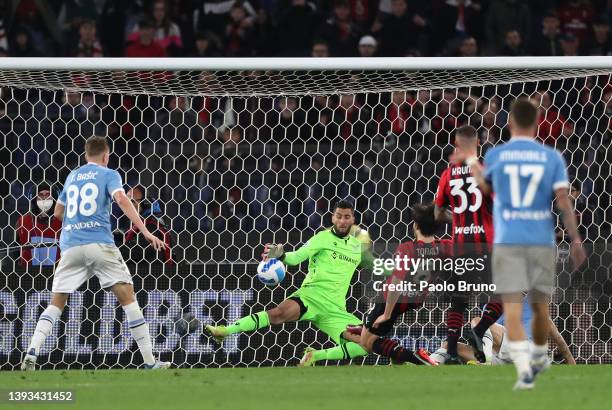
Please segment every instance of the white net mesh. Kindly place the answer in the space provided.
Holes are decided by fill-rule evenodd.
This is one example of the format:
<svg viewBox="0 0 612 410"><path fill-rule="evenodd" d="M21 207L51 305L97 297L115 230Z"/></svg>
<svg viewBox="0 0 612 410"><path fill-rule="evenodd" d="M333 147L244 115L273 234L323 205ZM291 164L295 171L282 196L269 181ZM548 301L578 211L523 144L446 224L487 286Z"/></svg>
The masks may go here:
<svg viewBox="0 0 612 410"><path fill-rule="evenodd" d="M530 95L542 102L539 136L565 154L571 179L579 189L575 203L584 239L595 247L601 263L593 275L579 280L561 269L552 309L554 319L579 363L612 363L610 288L610 255L606 244L611 234L610 124L612 109L610 70L558 70L376 71L140 72L3 70L0 74L0 129L3 136L0 223L4 248L0 284L0 369L15 369L28 343L40 313L48 301L55 252L54 233L42 226L17 226L34 206L33 196L44 180L54 193L81 159L85 139L92 134L107 135L114 145L110 166L119 170L128 186L145 188L140 210L150 209L155 227L171 236L172 255L147 255L122 218L116 219L117 239L134 274L138 297L155 339L155 352L181 366L262 366L295 364L306 346L330 346L326 337L306 324L293 324L229 338L220 349L198 333L181 338L172 329L173 318L184 310L191 310L203 323L229 323L243 315L274 306L301 283L305 269L294 269L279 288L266 288L254 279L255 264L265 241L301 245L322 226L329 226L329 205L339 198L354 199L359 223L368 230L375 243L389 249L409 238L410 205L432 200L441 172L447 165L454 128L467 123L477 127L484 150L508 138L506 127L509 104L517 95ZM92 281L74 294L38 360L47 368L129 366L140 361L115 298ZM408 346L420 345L434 351L445 337L444 304L432 299L418 313L408 313L395 333ZM361 317L369 305L363 291L371 276L363 272L356 276L348 300L348 310ZM560 231L559 260L565 259L565 242ZM469 314L478 315L478 308L472 303Z"/></svg>

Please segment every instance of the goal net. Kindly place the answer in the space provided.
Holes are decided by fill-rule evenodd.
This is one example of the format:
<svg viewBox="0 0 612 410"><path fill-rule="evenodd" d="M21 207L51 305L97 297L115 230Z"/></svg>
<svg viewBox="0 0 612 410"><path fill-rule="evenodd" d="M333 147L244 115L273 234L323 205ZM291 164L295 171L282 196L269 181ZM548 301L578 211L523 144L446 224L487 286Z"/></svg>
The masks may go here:
<svg viewBox="0 0 612 410"><path fill-rule="evenodd" d="M562 152L567 162L580 230L592 256L589 268L573 275L567 267L568 241L561 228L558 232L558 275L550 314L579 363L612 363L611 254L609 246L612 219L611 180L612 60L608 57L591 58L363 59L183 59L0 59L1 208L0 213L2 272L0 276L0 370L16 369L33 333L38 317L49 301L54 262L60 257L54 225L40 210L36 195L45 188L55 197L69 172L83 162L84 140L91 135L107 135L113 146L110 167L118 169L145 217L171 239L171 254L150 257L117 209L113 213L116 238L133 273L137 297L149 324L156 354L180 367L223 366L284 366L296 364L305 347L330 347L329 339L306 323L276 326L246 335L233 335L219 347L200 332L180 337L173 328L174 318L189 310L204 324L228 324L242 316L275 306L302 283L306 266L291 268L283 283L273 288L262 285L253 275L264 243L273 241L297 248L321 228L330 226L330 206L335 200L349 198L355 202L357 221L372 236L375 249L392 252L399 243L412 239L410 206L432 201L441 172L447 167L455 128L469 123L478 129L482 151L507 140L508 105L519 95L532 96L540 105L539 139ZM45 343L38 361L45 368L100 368L137 366L141 361L115 297L92 280L72 295L62 316ZM435 350L445 338L445 302L432 298L418 311L406 315L394 332L405 346ZM347 300L347 309L361 318L369 306L370 272L356 272ZM470 304L467 319L481 314L476 301ZM356 363L385 363L373 355Z"/></svg>

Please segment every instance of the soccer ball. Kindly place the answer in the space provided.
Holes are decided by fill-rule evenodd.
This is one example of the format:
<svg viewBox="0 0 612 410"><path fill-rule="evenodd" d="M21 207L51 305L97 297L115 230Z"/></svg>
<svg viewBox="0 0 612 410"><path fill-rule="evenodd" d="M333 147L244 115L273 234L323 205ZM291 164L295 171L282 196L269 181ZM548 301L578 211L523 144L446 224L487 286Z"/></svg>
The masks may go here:
<svg viewBox="0 0 612 410"><path fill-rule="evenodd" d="M284 279L286 271L285 267L283 263L277 259L271 259L260 262L257 268L257 277L260 281L266 285L270 286L274 286L281 282Z"/></svg>

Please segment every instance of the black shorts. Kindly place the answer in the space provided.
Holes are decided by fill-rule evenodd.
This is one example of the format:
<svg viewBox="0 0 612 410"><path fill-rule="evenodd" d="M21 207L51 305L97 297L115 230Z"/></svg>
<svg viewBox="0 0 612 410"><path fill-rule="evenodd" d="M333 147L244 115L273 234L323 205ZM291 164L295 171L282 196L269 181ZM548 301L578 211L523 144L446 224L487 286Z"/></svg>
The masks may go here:
<svg viewBox="0 0 612 410"><path fill-rule="evenodd" d="M375 303L366 314L364 325L370 332L378 336L385 336L391 332L396 321L405 313L410 310L415 310L421 307L422 303L398 303L396 304L389 320L379 324L376 328L372 327L377 318L384 313L386 304L382 303Z"/></svg>

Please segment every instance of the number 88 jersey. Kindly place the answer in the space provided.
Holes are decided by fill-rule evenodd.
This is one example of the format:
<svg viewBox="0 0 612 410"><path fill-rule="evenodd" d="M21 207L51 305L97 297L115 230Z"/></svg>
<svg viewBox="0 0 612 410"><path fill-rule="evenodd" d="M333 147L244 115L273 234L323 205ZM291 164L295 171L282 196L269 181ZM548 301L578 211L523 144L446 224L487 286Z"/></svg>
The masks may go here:
<svg viewBox="0 0 612 410"><path fill-rule="evenodd" d="M121 178L118 172L94 163L89 163L72 171L67 178L62 191L57 202L65 206L62 230L60 238L60 248L63 252L71 247L94 243L103 243L114 244L111 228L110 218L112 198L116 192L123 189Z"/></svg>
<svg viewBox="0 0 612 410"><path fill-rule="evenodd" d="M439 208L446 207L452 212L453 218L452 235L456 245L469 244L492 244L494 235L492 213L492 199L490 195L485 195L478 186L469 166L459 164L448 167L441 175L435 199L435 203Z"/></svg>

